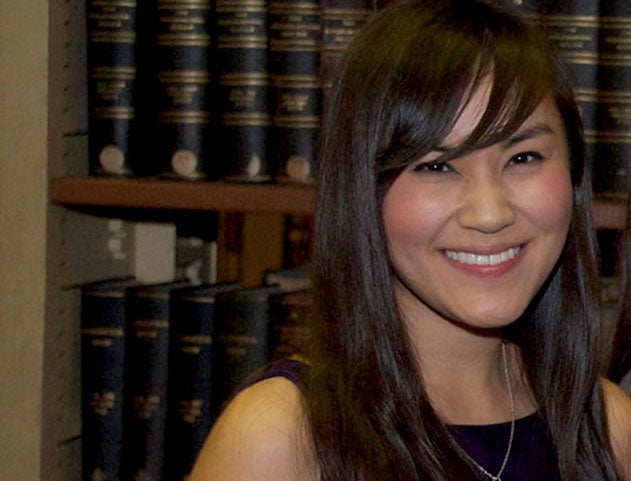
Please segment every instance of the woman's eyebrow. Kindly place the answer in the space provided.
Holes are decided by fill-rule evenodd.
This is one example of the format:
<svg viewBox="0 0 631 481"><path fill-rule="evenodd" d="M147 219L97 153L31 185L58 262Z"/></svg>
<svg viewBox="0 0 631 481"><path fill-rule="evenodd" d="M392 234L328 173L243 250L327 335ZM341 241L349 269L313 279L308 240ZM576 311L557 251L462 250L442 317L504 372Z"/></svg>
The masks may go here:
<svg viewBox="0 0 631 481"><path fill-rule="evenodd" d="M554 130L546 123L540 122L528 127L521 129L504 141L503 140L500 144L502 148L507 149L519 143L537 136L542 135L553 134Z"/></svg>
<svg viewBox="0 0 631 481"><path fill-rule="evenodd" d="M519 143L537 136L553 134L554 132L553 128L543 122L539 122L519 130L505 140L499 142L499 145L505 150ZM454 150L453 147L441 145L432 148L431 152L437 153L443 155L447 155Z"/></svg>

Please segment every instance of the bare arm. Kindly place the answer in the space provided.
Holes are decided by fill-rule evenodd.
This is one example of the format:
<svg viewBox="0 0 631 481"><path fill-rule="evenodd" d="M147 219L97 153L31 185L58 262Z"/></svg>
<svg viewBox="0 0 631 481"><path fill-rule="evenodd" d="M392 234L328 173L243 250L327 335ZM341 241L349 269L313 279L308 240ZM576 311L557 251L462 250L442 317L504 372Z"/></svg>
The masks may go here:
<svg viewBox="0 0 631 481"><path fill-rule="evenodd" d="M605 380L603 383L603 390L607 413L608 424L609 428L612 446L621 471L626 481L631 481L631 398L622 391L618 386L611 382Z"/></svg>
<svg viewBox="0 0 631 481"><path fill-rule="evenodd" d="M272 378L256 384L240 393L230 404L215 424L202 450L188 481L317 481L318 477L311 452L301 394L295 385L283 378Z"/></svg>

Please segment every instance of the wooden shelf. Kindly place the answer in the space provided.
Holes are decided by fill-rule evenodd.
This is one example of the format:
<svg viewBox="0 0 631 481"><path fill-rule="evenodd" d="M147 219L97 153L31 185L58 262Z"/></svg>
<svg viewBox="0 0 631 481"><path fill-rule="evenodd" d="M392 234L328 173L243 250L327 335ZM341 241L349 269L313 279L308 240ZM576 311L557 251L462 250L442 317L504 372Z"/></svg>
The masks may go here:
<svg viewBox="0 0 631 481"><path fill-rule="evenodd" d="M51 179L50 190L51 201L55 204L87 210L98 214L102 211L108 213L128 210L198 212L248 212L271 213L304 214L313 213L315 204L315 189L311 186L289 184L285 185L267 184L241 184L214 182L190 182L147 179L128 179L89 177L60 177ZM625 224L625 197L615 198L597 198L594 208L597 229L622 229Z"/></svg>
<svg viewBox="0 0 631 481"><path fill-rule="evenodd" d="M116 210L124 209L162 211L217 212L245 212L306 214L314 212L315 192L313 187L306 185L244 184L213 182L191 182L148 179L138 179L87 177L58 177L51 180L50 195L52 203L87 210L94 210L98 213L99 209Z"/></svg>

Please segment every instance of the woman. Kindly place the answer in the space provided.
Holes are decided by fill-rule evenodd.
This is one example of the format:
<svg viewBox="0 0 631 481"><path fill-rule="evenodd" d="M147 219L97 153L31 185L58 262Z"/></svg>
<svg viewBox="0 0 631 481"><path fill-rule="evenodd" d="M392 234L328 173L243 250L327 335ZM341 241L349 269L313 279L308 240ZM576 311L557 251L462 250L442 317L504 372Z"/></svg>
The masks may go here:
<svg viewBox="0 0 631 481"><path fill-rule="evenodd" d="M603 364L597 309L589 181L583 156L580 120L567 76L542 33L498 4L480 0L415 0L391 6L377 15L360 31L347 51L330 98L317 183L314 346L306 369L276 368L236 397L215 425L190 480L565 480L631 480L631 402L615 386L599 379Z"/></svg>

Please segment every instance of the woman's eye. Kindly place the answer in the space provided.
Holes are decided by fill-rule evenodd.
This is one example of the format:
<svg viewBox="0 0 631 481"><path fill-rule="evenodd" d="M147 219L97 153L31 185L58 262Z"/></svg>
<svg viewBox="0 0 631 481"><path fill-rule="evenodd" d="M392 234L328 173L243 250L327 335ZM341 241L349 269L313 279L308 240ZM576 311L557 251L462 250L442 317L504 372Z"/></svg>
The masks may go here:
<svg viewBox="0 0 631 481"><path fill-rule="evenodd" d="M543 159L542 155L536 152L523 152L514 156L510 159L509 163L513 165L518 165L529 164L540 161Z"/></svg>
<svg viewBox="0 0 631 481"><path fill-rule="evenodd" d="M451 166L446 162L424 162L416 165L413 170L416 172L439 173L444 173L452 171Z"/></svg>

